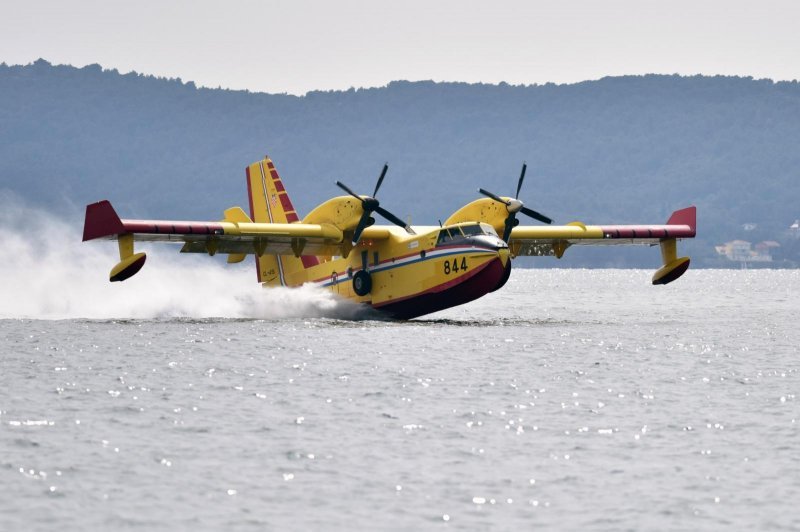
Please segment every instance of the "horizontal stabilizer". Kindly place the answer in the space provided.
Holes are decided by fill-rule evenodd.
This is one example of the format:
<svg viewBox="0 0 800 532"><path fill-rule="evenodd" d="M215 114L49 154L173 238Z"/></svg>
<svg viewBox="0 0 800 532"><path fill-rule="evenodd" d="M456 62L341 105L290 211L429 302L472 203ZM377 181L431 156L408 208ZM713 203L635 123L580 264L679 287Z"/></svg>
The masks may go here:
<svg viewBox="0 0 800 532"><path fill-rule="evenodd" d="M242 208L237 206L238 207L232 207L224 211L224 217L223 221L233 223L252 223L252 221L248 215L244 212Z"/></svg>

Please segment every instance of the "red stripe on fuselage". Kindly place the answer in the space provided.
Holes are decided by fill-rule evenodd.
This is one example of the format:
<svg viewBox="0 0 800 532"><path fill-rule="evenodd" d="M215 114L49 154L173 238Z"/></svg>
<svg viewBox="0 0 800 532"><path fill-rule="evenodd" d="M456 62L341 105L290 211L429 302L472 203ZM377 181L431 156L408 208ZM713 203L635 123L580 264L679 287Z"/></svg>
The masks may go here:
<svg viewBox="0 0 800 532"><path fill-rule="evenodd" d="M453 288L477 275L493 262L490 260L483 264L458 277L452 279L426 290L407 296L401 298L397 298L390 301L378 304L373 304L373 308L379 308L386 305L405 301L417 297L423 296L429 294L438 293Z"/></svg>
<svg viewBox="0 0 800 532"><path fill-rule="evenodd" d="M440 286L401 300L395 300L372 306L376 309L396 319L411 319L423 315L463 304L481 297L498 288L506 272L499 257L487 262L469 277L446 289L441 289Z"/></svg>
<svg viewBox="0 0 800 532"><path fill-rule="evenodd" d="M391 263L414 256L421 255L422 251L412 253L383 260L372 266L373 269L379 266ZM427 253L433 253L433 252L448 248L453 248L464 247L462 246L441 246L443 247L434 248L430 250L425 250L426 256L423 260L434 260L442 257L440 256L427 257ZM476 247L474 248L469 248L470 253L478 250L488 252L493 252L494 250L487 248L480 248ZM315 283L327 280L331 277L327 275L317 279L308 281ZM337 276L343 276L347 274L346 270L342 272L337 272ZM353 248L357 250L361 248Z"/></svg>

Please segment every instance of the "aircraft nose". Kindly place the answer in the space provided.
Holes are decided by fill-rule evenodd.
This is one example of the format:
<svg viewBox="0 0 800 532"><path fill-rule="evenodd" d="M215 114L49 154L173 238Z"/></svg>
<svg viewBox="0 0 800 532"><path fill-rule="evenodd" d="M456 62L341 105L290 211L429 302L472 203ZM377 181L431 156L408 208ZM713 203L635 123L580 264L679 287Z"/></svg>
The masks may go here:
<svg viewBox="0 0 800 532"><path fill-rule="evenodd" d="M504 268L507 265L510 259L510 252L507 246L506 248L497 249L499 257Z"/></svg>

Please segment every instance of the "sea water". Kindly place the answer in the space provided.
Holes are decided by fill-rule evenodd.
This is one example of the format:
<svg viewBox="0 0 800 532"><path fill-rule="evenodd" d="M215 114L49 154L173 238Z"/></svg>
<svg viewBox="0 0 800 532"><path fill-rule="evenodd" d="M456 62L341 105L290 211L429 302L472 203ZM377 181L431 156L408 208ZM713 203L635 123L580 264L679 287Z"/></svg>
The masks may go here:
<svg viewBox="0 0 800 532"><path fill-rule="evenodd" d="M387 322L315 290L261 290L248 275L246 289L239 286L241 272L225 278L215 269L146 266L139 280L109 286L91 263L87 273L74 272L70 284L55 276L47 289L13 286L0 309L0 491L1 530L415 530L419 529L684 530L797 530L800 526L799 356L800 271L689 270L681 280L662 288L649 285L650 272L639 270L515 270L505 288L476 302L408 322Z"/></svg>

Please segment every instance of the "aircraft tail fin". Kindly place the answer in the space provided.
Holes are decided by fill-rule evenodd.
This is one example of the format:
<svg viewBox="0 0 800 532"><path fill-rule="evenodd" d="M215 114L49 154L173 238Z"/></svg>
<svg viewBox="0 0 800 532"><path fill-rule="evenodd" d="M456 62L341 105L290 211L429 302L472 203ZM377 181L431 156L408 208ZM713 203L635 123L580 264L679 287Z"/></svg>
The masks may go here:
<svg viewBox="0 0 800 532"><path fill-rule="evenodd" d="M251 164L246 170L251 220L256 223L293 223L301 221L278 174L270 157L266 156L263 160ZM260 255L256 254L257 280L267 286L292 286L301 284L307 280L306 269L319 263L315 256L294 256Z"/></svg>

